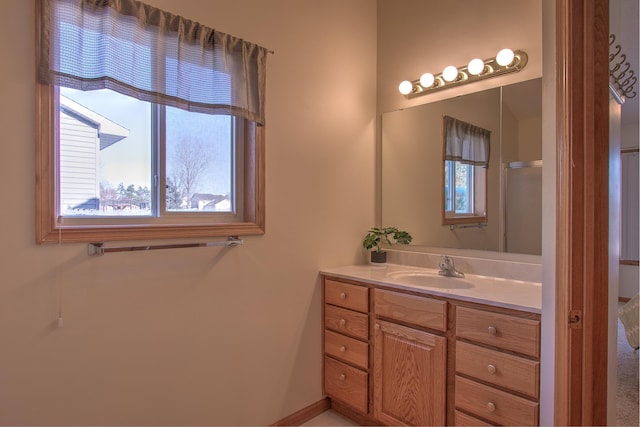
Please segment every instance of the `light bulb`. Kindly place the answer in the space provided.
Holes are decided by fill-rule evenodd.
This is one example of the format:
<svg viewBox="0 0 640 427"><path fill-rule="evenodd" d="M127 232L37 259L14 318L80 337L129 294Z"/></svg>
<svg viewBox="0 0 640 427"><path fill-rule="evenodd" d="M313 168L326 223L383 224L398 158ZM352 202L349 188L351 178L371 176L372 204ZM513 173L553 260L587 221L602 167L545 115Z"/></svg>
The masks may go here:
<svg viewBox="0 0 640 427"><path fill-rule="evenodd" d="M499 65L503 66L507 66L511 64L514 58L514 54L512 50L508 49L501 49L496 56L496 61Z"/></svg>
<svg viewBox="0 0 640 427"><path fill-rule="evenodd" d="M406 80L402 82L401 82L399 86L399 90L401 94L406 95L410 93L413 89L413 85L410 81Z"/></svg>
<svg viewBox="0 0 640 427"><path fill-rule="evenodd" d="M443 77L445 81L451 82L455 80L456 79L458 75L458 71L456 67L452 66L448 66L443 70L442 77Z"/></svg>
<svg viewBox="0 0 640 427"><path fill-rule="evenodd" d="M434 84L435 80L433 74L429 73L424 73L420 78L420 85L424 88L428 88L432 86Z"/></svg>
<svg viewBox="0 0 640 427"><path fill-rule="evenodd" d="M481 74L484 70L484 61L478 58L476 58L471 60L468 64L467 69L469 73L473 75L477 75Z"/></svg>

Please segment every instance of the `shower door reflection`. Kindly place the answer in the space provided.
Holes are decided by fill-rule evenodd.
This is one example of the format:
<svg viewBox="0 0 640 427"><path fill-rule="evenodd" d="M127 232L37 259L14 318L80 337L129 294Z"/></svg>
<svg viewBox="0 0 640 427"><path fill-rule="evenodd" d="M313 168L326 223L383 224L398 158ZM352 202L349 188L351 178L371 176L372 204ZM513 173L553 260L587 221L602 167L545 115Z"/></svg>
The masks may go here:
<svg viewBox="0 0 640 427"><path fill-rule="evenodd" d="M532 161L528 162L513 162L503 165L504 203L504 251L528 254L540 254L542 243L542 219L541 215L542 193L542 161Z"/></svg>

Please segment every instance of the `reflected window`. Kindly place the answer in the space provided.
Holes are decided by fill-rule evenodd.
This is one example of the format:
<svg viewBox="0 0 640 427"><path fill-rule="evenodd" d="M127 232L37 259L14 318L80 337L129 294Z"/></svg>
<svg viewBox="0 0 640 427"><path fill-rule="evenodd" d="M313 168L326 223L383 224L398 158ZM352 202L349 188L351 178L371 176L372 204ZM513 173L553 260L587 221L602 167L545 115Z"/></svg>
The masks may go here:
<svg viewBox="0 0 640 427"><path fill-rule="evenodd" d="M474 167L457 161L445 161L445 211L455 214L473 214L474 201Z"/></svg>
<svg viewBox="0 0 640 427"><path fill-rule="evenodd" d="M490 131L445 115L443 119L444 151L444 174L443 181L444 185L443 198L443 224L470 223L477 223L486 222L486 196L487 176L486 171L489 161Z"/></svg>

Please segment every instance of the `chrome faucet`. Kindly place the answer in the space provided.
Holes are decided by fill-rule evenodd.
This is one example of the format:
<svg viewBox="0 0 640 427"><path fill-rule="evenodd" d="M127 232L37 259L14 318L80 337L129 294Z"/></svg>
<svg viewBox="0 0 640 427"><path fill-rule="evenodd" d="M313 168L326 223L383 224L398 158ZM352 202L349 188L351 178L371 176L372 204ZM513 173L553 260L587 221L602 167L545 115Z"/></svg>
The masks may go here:
<svg viewBox="0 0 640 427"><path fill-rule="evenodd" d="M455 277L460 278L464 277L464 273L460 272L455 268L453 259L451 257L443 255L439 264L439 274L445 276Z"/></svg>

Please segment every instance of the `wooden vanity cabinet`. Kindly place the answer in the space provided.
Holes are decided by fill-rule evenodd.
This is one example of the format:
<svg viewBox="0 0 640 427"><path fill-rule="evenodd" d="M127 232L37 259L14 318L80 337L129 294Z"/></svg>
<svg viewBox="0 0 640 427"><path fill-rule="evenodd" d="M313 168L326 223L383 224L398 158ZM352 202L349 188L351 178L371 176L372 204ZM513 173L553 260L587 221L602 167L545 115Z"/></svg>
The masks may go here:
<svg viewBox="0 0 640 427"><path fill-rule="evenodd" d="M390 425L406 425L439 426L446 424L446 361L447 339L440 334L446 330L447 304L443 301L383 290L374 289L374 300L375 330L373 376L374 397L373 416L382 423ZM425 325L432 327L434 331L427 331Z"/></svg>
<svg viewBox="0 0 640 427"><path fill-rule="evenodd" d="M361 414L368 415L369 409L369 287L324 278L324 375L323 388L325 394Z"/></svg>
<svg viewBox="0 0 640 427"><path fill-rule="evenodd" d="M539 316L532 314L524 317L468 307L456 307L455 322L455 395L456 425L508 425L534 426L539 424L539 375L540 323ZM469 422L476 419L476 424Z"/></svg>
<svg viewBox="0 0 640 427"><path fill-rule="evenodd" d="M540 315L475 303L467 302L324 276L324 393L329 396L335 409L362 424L387 425L458 425L463 426L504 425L539 425L539 394Z"/></svg>

